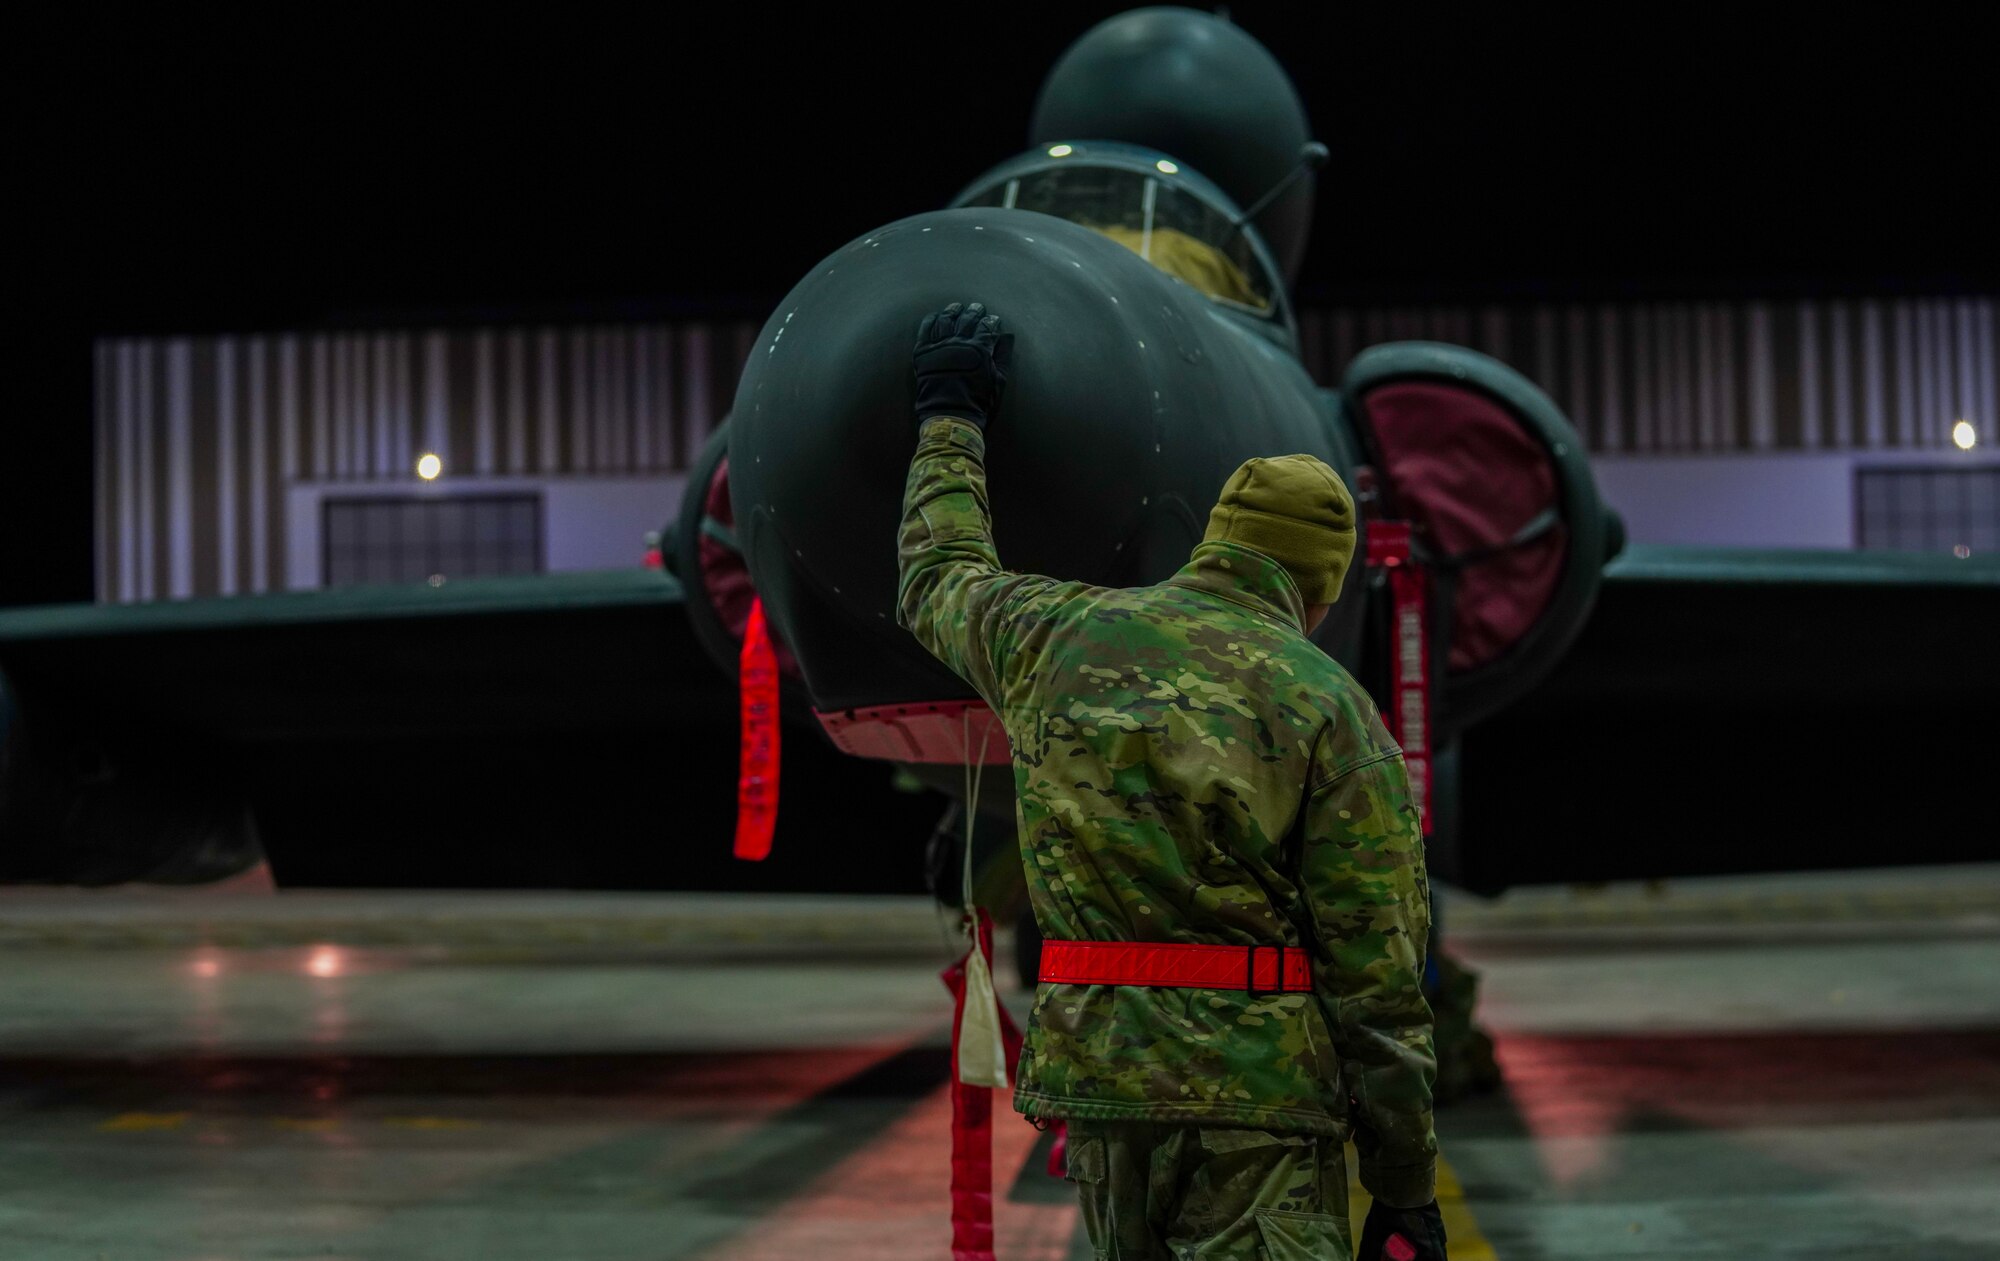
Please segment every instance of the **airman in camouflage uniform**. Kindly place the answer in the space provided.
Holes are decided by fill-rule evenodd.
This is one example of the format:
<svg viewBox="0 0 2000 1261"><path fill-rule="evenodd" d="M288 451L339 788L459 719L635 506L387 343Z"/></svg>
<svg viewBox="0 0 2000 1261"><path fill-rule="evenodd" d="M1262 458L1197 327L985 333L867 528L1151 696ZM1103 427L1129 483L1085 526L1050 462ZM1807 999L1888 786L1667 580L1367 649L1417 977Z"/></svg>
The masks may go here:
<svg viewBox="0 0 2000 1261"><path fill-rule="evenodd" d="M1396 1226L1422 1250L1389 1255L1444 1258L1434 1202L1431 1015L1420 988L1430 916L1420 831L1399 749L1356 681L1305 637L1337 593L1353 547L1353 506L1337 474L1310 456L1248 462L1231 480L1191 561L1163 584L1116 590L1002 570L992 540L983 465L985 421L995 412L1011 341L979 306L953 307L925 322L917 349L919 443L908 477L899 544L901 623L990 703L1011 741L1021 846L1035 918L1050 941L1172 942L1301 947L1311 953L1314 993L1249 994L1244 990L1041 984L1018 1071L1015 1107L1030 1117L1069 1120L1070 1164L1094 1246L1104 1258L1348 1257L1344 1139L1355 1138L1363 1184L1377 1202L1362 1255Z"/></svg>

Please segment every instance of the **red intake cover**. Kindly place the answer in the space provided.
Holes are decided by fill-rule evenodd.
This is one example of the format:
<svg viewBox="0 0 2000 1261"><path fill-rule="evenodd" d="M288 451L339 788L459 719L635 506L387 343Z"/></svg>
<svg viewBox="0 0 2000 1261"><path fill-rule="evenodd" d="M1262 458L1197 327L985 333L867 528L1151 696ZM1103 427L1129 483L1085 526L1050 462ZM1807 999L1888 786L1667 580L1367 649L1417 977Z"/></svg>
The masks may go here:
<svg viewBox="0 0 2000 1261"><path fill-rule="evenodd" d="M1380 386L1360 400L1375 440L1395 515L1415 523L1420 542L1431 552L1457 557L1503 544L1557 502L1557 477L1548 452L1502 405L1481 393L1441 382L1409 382ZM1494 661L1519 641L1545 612L1563 574L1568 532L1559 525L1531 541L1470 565L1458 574L1447 670L1460 673Z"/></svg>
<svg viewBox="0 0 2000 1261"><path fill-rule="evenodd" d="M739 643L743 640L753 603L757 595L742 554L704 532L697 541L701 588L724 628ZM734 530L734 524L728 479L728 460L725 456L717 465L705 493L702 517ZM768 633L781 673L792 678L800 677L796 661L773 627Z"/></svg>

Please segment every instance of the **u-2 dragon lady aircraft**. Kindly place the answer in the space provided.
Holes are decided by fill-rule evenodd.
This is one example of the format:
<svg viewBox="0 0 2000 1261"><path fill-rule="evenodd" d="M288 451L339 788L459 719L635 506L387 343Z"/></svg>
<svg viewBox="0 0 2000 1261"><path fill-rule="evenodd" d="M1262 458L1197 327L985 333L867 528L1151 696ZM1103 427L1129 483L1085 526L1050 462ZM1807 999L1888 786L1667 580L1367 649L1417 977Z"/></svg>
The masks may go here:
<svg viewBox="0 0 2000 1261"><path fill-rule="evenodd" d="M895 535L911 437L908 352L920 315L950 300L983 300L1022 341L988 460L999 551L1009 567L1119 586L1158 582L1185 561L1224 477L1246 456L1309 451L1341 470L1363 505L1365 534L1402 522L1429 587L1416 635L1428 654L1421 737L1432 760L1432 872L1466 886L1993 858L1991 717L2000 701L2000 563L1929 556L1623 547L1572 428L1548 398L1506 365L1456 346L1411 342L1368 349L1327 389L1302 368L1288 290L1303 254L1322 161L1294 89L1267 50L1228 21L1188 9L1142 9L1104 22L1064 53L1041 90L1028 150L975 179L950 207L890 223L831 252L777 307L750 356L729 421L702 456L670 547L672 568L118 607L61 607L0 614L0 879L100 881L208 878L267 853L280 884L675 886L725 846L735 800L736 655L751 600L762 600L787 669L788 746L778 851L843 847L854 887L880 887L886 837L919 840L936 808L886 788L885 761L951 794L981 718L977 698L894 625ZM1386 569L1358 564L1318 641L1381 697L1410 642ZM988 883L1019 879L1005 828L992 828ZM1366 175L1333 167L1323 197L1336 206ZM991 775L985 809L1012 819L1006 783Z"/></svg>

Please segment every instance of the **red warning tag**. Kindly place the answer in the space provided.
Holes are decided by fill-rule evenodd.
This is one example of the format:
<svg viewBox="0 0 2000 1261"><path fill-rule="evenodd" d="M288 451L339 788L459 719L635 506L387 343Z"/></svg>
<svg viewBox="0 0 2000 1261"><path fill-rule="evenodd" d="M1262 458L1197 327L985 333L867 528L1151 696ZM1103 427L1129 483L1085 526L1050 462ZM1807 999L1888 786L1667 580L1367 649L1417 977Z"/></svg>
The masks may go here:
<svg viewBox="0 0 2000 1261"><path fill-rule="evenodd" d="M1427 576L1414 560L1411 547L1411 527L1407 522L1375 521L1368 524L1367 564L1387 571L1391 596L1390 693L1383 706L1385 721L1403 748L1405 764L1424 830L1428 834L1431 811L1432 754L1427 633Z"/></svg>
<svg viewBox="0 0 2000 1261"><path fill-rule="evenodd" d="M741 737L737 824L733 849L737 858L760 862L771 852L778 807L780 752L779 711L779 669L760 598L753 600L746 625L740 658Z"/></svg>

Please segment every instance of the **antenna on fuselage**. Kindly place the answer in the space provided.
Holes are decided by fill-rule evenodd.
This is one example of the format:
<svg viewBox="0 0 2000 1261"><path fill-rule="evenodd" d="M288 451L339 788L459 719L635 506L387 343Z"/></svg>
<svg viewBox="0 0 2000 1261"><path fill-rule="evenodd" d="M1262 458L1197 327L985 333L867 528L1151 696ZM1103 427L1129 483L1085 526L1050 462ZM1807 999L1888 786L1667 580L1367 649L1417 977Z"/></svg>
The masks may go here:
<svg viewBox="0 0 2000 1261"><path fill-rule="evenodd" d="M1239 228L1252 220L1308 173L1320 169L1329 159L1331 153L1325 144L1315 141L1309 141L1301 147L1297 163L1283 178L1233 221L1232 226Z"/></svg>

